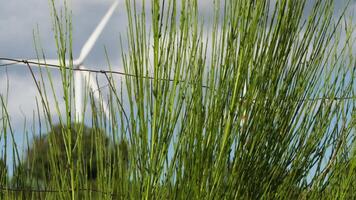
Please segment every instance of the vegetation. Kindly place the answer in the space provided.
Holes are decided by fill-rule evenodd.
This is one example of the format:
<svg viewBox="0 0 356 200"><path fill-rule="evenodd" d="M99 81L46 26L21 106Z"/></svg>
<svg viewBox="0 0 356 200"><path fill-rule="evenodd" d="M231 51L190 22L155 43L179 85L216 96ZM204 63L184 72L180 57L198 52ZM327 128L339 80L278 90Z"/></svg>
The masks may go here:
<svg viewBox="0 0 356 200"><path fill-rule="evenodd" d="M36 137L33 141L31 147L26 154L26 158L15 170L12 181L15 188L31 188L35 187L39 189L45 189L54 182L58 181L56 176L53 176L54 171L62 174L58 176L68 175L69 170L66 164L66 144L62 137L63 131L68 128L64 126L58 125L53 128L53 130L41 137ZM73 149L73 160L74 166L77 170L78 176L83 177L88 181L90 188L96 188L96 181L98 177L98 168L106 168L107 172L106 176L113 178L115 174L117 174L116 168L123 167L120 169L126 169L128 166L128 146L124 140L117 145L110 144L110 140L102 130L92 128L82 127L82 131L79 131L80 127L78 124L72 124L72 128L71 132L73 141L77 139L82 141L81 144L84 147L79 147L78 145L73 143L71 149ZM119 156L120 160L116 160L117 156L114 155L119 152L120 152ZM78 136L78 131L83 135ZM80 149L82 151L76 151L76 149Z"/></svg>
<svg viewBox="0 0 356 200"><path fill-rule="evenodd" d="M13 182L7 181L2 191L3 198L34 199L40 198L53 199L269 199L352 199L356 198L355 172L356 160L354 152L355 144L356 105L355 96L356 61L353 53L355 44L355 27L344 11L338 19L333 18L334 10L334 0L288 0L267 1L255 0L216 0L209 2L214 14L204 21L197 0L164 0L138 1L126 0L128 26L127 41L122 41L122 57L125 72L132 76L124 76L121 88L117 87L117 76L108 72L102 72L110 87L109 97L110 118L106 119L101 107L94 104L89 91L85 102L91 107L92 113L83 113L91 122L91 128L86 128L83 122L74 124L73 89L73 70L60 68L64 97L59 98L54 89L47 91L45 85L37 85L41 97L37 113L45 117L44 123L51 132L42 138L35 138L32 147L27 153L26 159L21 159L18 153L17 146L13 144L15 166L30 172L15 174ZM73 68L72 60L66 63L66 58L72 59L71 17L66 7L62 15L58 13L52 0L53 23L58 54L62 66ZM5 142L5 161L7 136L13 138L13 129L7 113L6 98L2 96L2 127L1 132ZM52 86L51 73L48 68L40 74L40 83L44 84L46 76ZM55 126L52 117L54 111L58 116L60 126ZM56 101L54 106L49 104L49 95L53 95ZM59 109L59 101L65 101L65 112ZM314 5L310 11L306 9L307 3ZM19 185L22 191L10 189Z"/></svg>
<svg viewBox="0 0 356 200"><path fill-rule="evenodd" d="M52 181L50 180L56 177L52 177L52 171L66 171L66 166L64 161L66 160L65 143L62 136L63 131L68 128L58 125L49 133L41 137L36 137L33 142L32 147L27 151L26 160L22 163L29 168L35 170L30 172L32 178L36 178L42 182L46 183ZM90 180L95 180L97 177L97 167L101 165L97 163L97 159L103 161L103 166L110 167L110 165L107 165L114 153L114 147L109 143L109 139L103 131L90 128L84 126L80 136L78 136L78 131L74 130L71 131L72 135L72 140L74 141L78 139L82 140L82 150L80 153L74 149L79 148L75 143L72 143L74 165L82 165L86 167L78 170L83 170L80 175L86 177ZM102 153L97 152L100 148L104 149ZM52 162L52 156L55 155ZM49 151L56 151L52 153ZM75 128L75 125L71 126ZM122 150L126 152L128 150Z"/></svg>

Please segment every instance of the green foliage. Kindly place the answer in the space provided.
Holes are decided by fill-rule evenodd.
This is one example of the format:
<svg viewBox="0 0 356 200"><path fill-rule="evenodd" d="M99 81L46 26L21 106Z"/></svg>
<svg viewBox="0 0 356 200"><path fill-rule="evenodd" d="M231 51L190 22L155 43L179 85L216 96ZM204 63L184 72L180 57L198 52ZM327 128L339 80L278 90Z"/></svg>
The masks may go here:
<svg viewBox="0 0 356 200"><path fill-rule="evenodd" d="M65 111L60 113L57 97L55 110L62 126L53 126L51 116L51 108L48 103L48 93L43 89L39 88L46 125L53 130L47 136L35 139L23 167L19 168L20 175L14 175L33 187L44 189L48 188L61 192L43 193L46 199L263 199L354 199L355 159L351 152L355 144L355 92L356 62L352 48L355 44L354 25L346 20L343 12L338 20L333 18L333 0L318 0L308 2L314 6L310 11L306 11L307 0L282 0L272 1L250 0L230 0L209 2L213 11L209 26L202 20L198 0L163 0L139 1L125 0L128 24L127 41L122 41L122 55L125 73L131 74L125 77L120 88L116 87L116 78L113 74L105 73L110 89L109 97L110 119L106 119L101 108L93 103L91 94L87 92L92 113L89 117L93 128L87 128L82 124L73 124L73 75L71 70L61 68ZM58 55L62 66L72 67L71 62L65 63L65 57L72 58L71 39L71 19L66 8L64 16L58 14L52 0L52 11ZM23 173L20 169L30 167L30 173ZM3 119L5 125L11 123ZM9 198L14 194L8 191ZM53 97L57 96L52 88ZM107 135L101 130L108 130ZM124 44L129 50L123 49Z"/></svg>
<svg viewBox="0 0 356 200"><path fill-rule="evenodd" d="M63 134L67 128L60 125L54 127L52 131L45 135L34 139L32 146L27 153L27 157L25 163L25 165L34 169L31 175L33 177L46 182L51 180L51 172L53 171L67 168L66 163L67 157L65 143ZM107 147L103 151L105 152L105 156L103 160L109 160L110 153L113 151L113 147L110 146L109 139L104 132L98 129L84 127L83 126L79 136L78 132L80 132L73 127L76 127L73 123L71 133L72 141L81 140L82 150L78 152L78 143L72 143L71 149L74 153L73 154L74 166L83 165L84 167L84 172L83 176L88 178L90 180L97 179L97 163L99 146ZM51 159L52 155L55 161L52 166ZM64 170L62 173L68 170Z"/></svg>
<svg viewBox="0 0 356 200"><path fill-rule="evenodd" d="M0 188L2 188L6 187L8 179L8 175L6 162L2 159L0 159ZM5 197L5 195L1 193L0 196L1 199L4 199Z"/></svg>
<svg viewBox="0 0 356 200"><path fill-rule="evenodd" d="M0 159L0 187L2 187L6 186L8 179L8 169L6 163L3 159Z"/></svg>
<svg viewBox="0 0 356 200"><path fill-rule="evenodd" d="M128 150L128 144L124 140L120 141L118 145L114 145L103 130L96 128L90 128L76 124L71 124L71 137L74 142L71 147L74 166L78 175L78 180L89 185L92 190L98 187L96 182L98 178L99 168L109 171L108 175L113 179L118 177L115 169L120 167L126 171L129 166ZM29 188L44 189L51 185L59 179L52 174L57 173L64 177L70 177L69 173L68 160L66 150L66 144L63 135L68 127L60 125L56 125L49 133L34 138L31 146L26 153L25 159L15 170L12 180L12 185L16 188Z"/></svg>

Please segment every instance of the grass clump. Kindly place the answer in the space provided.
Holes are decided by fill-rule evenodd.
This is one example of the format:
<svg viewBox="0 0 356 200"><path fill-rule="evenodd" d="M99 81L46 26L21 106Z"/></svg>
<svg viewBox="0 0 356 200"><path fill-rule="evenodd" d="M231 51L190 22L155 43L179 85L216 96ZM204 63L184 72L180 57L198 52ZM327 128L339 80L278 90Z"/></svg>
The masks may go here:
<svg viewBox="0 0 356 200"><path fill-rule="evenodd" d="M86 102L92 110L90 117L92 128L86 128L83 123L72 123L73 77L71 70L61 69L65 107L63 116L57 108L61 126L54 126L50 117L46 91L41 91L46 125L53 131L42 139L34 139L33 148L28 153L27 160L17 162L31 166L32 174L18 176L32 182L41 178L43 183L31 184L31 188L49 188L58 192L45 192L42 197L60 199L78 198L99 199L303 199L338 198L353 199L355 171L353 154L355 131L355 59L352 48L355 44L354 25L346 20L344 11L338 19L333 18L334 9L332 0L301 1L285 0L270 1L250 0L216 0L209 2L213 13L207 21L202 20L198 0L160 0L142 1L125 0L128 24L127 40L122 41L122 57L125 73L132 75L124 77L122 88L118 88L114 74L103 72L110 88L109 97L110 118L106 119L101 108L93 103L90 92L86 94ZM54 23L59 59L63 61L60 65L71 66L64 57L71 57L71 23L68 13L61 20L53 6ZM12 198L16 192L4 189L4 197ZM4 117L4 137L11 123ZM49 150L44 156L36 157L36 148L38 152ZM313 8L307 12L305 7L310 4ZM7 110L4 103L2 109Z"/></svg>

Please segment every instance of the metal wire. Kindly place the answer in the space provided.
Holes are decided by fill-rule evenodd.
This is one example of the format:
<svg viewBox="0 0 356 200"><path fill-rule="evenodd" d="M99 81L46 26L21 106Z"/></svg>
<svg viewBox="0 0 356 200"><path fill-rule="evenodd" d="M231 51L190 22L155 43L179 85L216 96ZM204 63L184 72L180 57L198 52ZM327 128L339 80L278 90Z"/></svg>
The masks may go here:
<svg viewBox="0 0 356 200"><path fill-rule="evenodd" d="M31 61L24 59L16 59L10 58L0 57L0 60L8 61L12 62L12 63L0 65L1 68L1 66L5 66L14 65L20 63L35 65L38 65L35 67L45 67L60 70L60 69L64 69L76 71L80 71L94 73L98 73L106 75L107 74L121 75L122 76L138 78L153 80L167 81L180 83L183 82L187 82L184 80L180 80L161 78L156 78L149 76L140 76L133 74L126 73L121 71L108 70L104 70L86 69L74 68L66 66L57 65ZM354 96L332 97L320 97L297 100L300 101L318 101L325 100L334 101L355 100L356 100L356 96L354 94ZM209 89L209 86L202 85L204 86L201 87ZM106 87L110 84L108 84L103 87Z"/></svg>
<svg viewBox="0 0 356 200"><path fill-rule="evenodd" d="M16 188L4 187L0 187L0 193L10 192L14 193L15 192L24 192L43 193L70 193L74 191L75 192L86 192L84 191L98 193L103 195L116 196L116 194L111 192L103 191L95 189L85 188L80 188L75 190L67 189L62 190L42 189L24 188Z"/></svg>

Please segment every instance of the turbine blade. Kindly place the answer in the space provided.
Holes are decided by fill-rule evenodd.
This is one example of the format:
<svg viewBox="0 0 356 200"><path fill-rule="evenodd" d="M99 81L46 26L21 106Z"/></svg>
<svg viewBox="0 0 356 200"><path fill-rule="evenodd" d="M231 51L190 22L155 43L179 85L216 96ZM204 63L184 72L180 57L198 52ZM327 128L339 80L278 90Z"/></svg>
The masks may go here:
<svg viewBox="0 0 356 200"><path fill-rule="evenodd" d="M41 59L31 59L27 61L31 62L44 64L53 65L60 65L60 64L59 60L55 59L45 59L47 60ZM69 61L66 61L67 64Z"/></svg>
<svg viewBox="0 0 356 200"><path fill-rule="evenodd" d="M6 60L1 60L0 62L0 66L4 66L17 65L26 65L26 64L22 62L18 62Z"/></svg>
<svg viewBox="0 0 356 200"><path fill-rule="evenodd" d="M243 96L244 98L247 92L247 83L245 81L243 91Z"/></svg>
<svg viewBox="0 0 356 200"><path fill-rule="evenodd" d="M29 63L30 64L35 66L39 64L48 65L60 65L59 61L55 59L26 59L23 61L28 61ZM2 60L0 65L28 65L24 62L18 62L6 60ZM66 59L66 63L69 63L68 59L67 61ZM23 60L21 59L16 59L19 60Z"/></svg>
<svg viewBox="0 0 356 200"><path fill-rule="evenodd" d="M93 95L96 100L102 107L107 118L108 120L110 115L106 104L105 103L103 99L100 95L100 89L97 83L93 80L96 80L91 76L90 72L82 72L85 80L88 86L93 93ZM80 69L87 69L83 66L80 66Z"/></svg>
<svg viewBox="0 0 356 200"><path fill-rule="evenodd" d="M81 123L82 121L82 114L83 116L82 109L83 105L82 104L82 81L81 72L79 71L75 71L74 74L74 78L75 96L75 109L76 117L75 115L76 122Z"/></svg>
<svg viewBox="0 0 356 200"><path fill-rule="evenodd" d="M91 50L95 43L97 39L106 25L108 21L109 20L118 4L118 1L116 0L112 5L106 14L102 19L96 28L87 41L82 48L80 55L76 62L80 63L81 64L87 56Z"/></svg>
<svg viewBox="0 0 356 200"><path fill-rule="evenodd" d="M247 113L245 108L241 117L240 123L240 127L244 127L243 126L245 123L247 119ZM242 97L242 101L246 101L246 100L245 97L246 99L247 87L247 83L245 80L243 91Z"/></svg>

